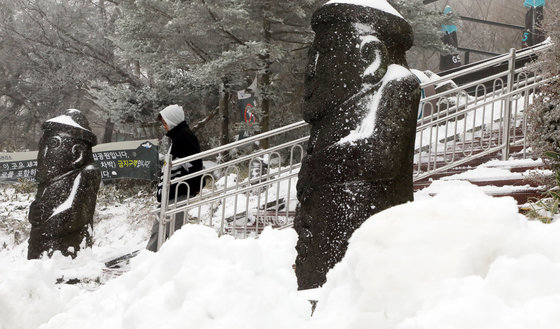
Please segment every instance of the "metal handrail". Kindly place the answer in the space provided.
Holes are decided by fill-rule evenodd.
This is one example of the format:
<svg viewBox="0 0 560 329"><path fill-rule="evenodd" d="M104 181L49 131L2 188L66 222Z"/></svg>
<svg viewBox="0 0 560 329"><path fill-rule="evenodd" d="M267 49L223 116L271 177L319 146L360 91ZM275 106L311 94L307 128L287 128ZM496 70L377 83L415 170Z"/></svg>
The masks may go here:
<svg viewBox="0 0 560 329"><path fill-rule="evenodd" d="M271 137L294 130L300 128L305 127L309 124L303 120L298 122L297 122L265 132L224 145L205 151L183 158L177 159L174 163L174 165L181 165L185 163L215 155L225 152L238 147L248 145L260 140Z"/></svg>
<svg viewBox="0 0 560 329"><path fill-rule="evenodd" d="M466 158L461 159L449 164L445 165L433 170L433 171L429 172L413 177L413 181L417 181L425 179L438 173L444 172L447 170L451 169L469 162L473 160L473 159L469 157L464 157ZM485 156L494 153L503 149L503 145L501 143L500 145L482 152L476 154L479 156Z"/></svg>
<svg viewBox="0 0 560 329"><path fill-rule="evenodd" d="M430 122L424 123L419 125L416 130L420 131L424 128L442 123L451 119L455 119L473 110L473 108L477 108L486 106L496 102L497 101L504 100L510 98L511 96L519 94L519 92L527 91L536 87L533 85L528 85L509 92L505 94L501 93L500 95L493 98L487 100L482 103L473 104L473 106L465 108L449 114L447 116L436 119ZM540 84L545 83L551 80L550 78L539 81Z"/></svg>
<svg viewBox="0 0 560 329"><path fill-rule="evenodd" d="M417 168L413 180L417 181L492 153L501 152L503 160L508 158L510 145L524 145L524 133L518 134L515 127L527 130L525 113L519 106L519 100L525 97L522 106L528 106L534 90L548 81L532 72L526 67L515 68L516 58L535 54L535 51L525 52L520 56L512 49L509 54L470 69L466 73L470 73L485 66L491 66L498 62L503 63L507 58L508 66L507 70L495 74L491 77L478 80L422 100L421 108L437 99L439 103L445 104L449 107L445 113L433 113L429 117L420 119L417 128L416 162ZM476 97L467 96L464 103L459 103L460 93L465 93L466 89L479 85L484 82L491 82L494 77L493 89L490 93L482 86L482 96L478 95L479 91L477 86ZM447 98L457 93L457 101L450 107L451 101L441 102L442 98ZM448 76L436 82L432 81L422 85L428 85L444 81ZM542 51L551 46L547 44L537 48ZM461 151L466 157L455 157ZM467 144L466 140L468 135L472 136ZM479 136L475 142L474 135ZM505 84L503 78L508 78ZM458 150L457 144L461 145ZM472 121L467 125L468 120Z"/></svg>
<svg viewBox="0 0 560 329"><path fill-rule="evenodd" d="M273 152L292 145L299 144L305 142L309 139L309 135L295 140L290 142L287 142L277 146L274 146L268 149L258 151L249 155L244 156L213 167L203 169L203 170L190 174L176 178L170 181L170 184L174 184L181 181L187 180L194 177L200 176L206 173L210 173L214 171L226 168L232 165L237 164L252 158L256 158L271 152ZM181 161L180 163L178 159L173 165L175 166L185 162L182 160L188 159L194 157L193 159L200 159L201 157L190 156L190 157L180 159ZM232 144L227 144L226 146Z"/></svg>
<svg viewBox="0 0 560 329"><path fill-rule="evenodd" d="M269 179L264 182L258 182L257 184L258 179L249 180L243 184L239 184L239 186L228 188L222 189L223 193L219 195L215 196L212 195L208 198L203 200L199 197L196 197L176 202L174 210L186 204L193 206L189 208L194 208L203 204L212 202L235 195L237 193L242 193L262 187L274 183L283 179L294 177L283 175L287 173L292 174L293 169L299 170L301 164L297 163L289 169L283 170L279 170L278 172L274 172L271 176L281 176L280 179ZM169 215L177 212L168 211L167 214ZM229 192L234 191L234 194ZM189 201L194 200L194 203Z"/></svg>
<svg viewBox="0 0 560 329"><path fill-rule="evenodd" d="M510 54L505 54L493 59L489 60L480 64L455 72L440 78L432 80L428 82L421 84L421 88L425 88L427 86L440 84L449 80L475 72L480 70L488 68L500 63L507 62L510 58ZM519 59L531 56L543 51L552 47L552 43L543 43L542 45L529 49L521 50L517 52L517 58Z"/></svg>
<svg viewBox="0 0 560 329"><path fill-rule="evenodd" d="M236 195L236 194L249 192L256 189L280 182L287 179L293 178L297 176L298 172L294 172L284 176L275 178L262 182L258 183L254 185L246 186L234 191L231 190L225 194L221 195L214 196L208 199L188 204L184 204L177 207L167 212L167 215L173 215L178 213L187 211L191 209L196 208L207 203L215 202L225 198L231 197Z"/></svg>

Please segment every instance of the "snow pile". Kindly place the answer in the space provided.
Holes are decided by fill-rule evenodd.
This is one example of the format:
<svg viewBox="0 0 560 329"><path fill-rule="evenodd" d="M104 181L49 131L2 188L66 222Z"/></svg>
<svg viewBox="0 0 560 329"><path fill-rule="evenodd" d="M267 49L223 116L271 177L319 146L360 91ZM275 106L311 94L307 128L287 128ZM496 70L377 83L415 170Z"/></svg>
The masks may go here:
<svg viewBox="0 0 560 329"><path fill-rule="evenodd" d="M545 225L539 222L529 222L519 213L512 198L491 198L467 183L458 186L450 184L435 197L389 209L371 218L352 237L345 259L329 273L315 314L312 328L478 328L551 328L560 325L560 284L557 279L560 272L560 248L556 240L560 233L560 223Z"/></svg>
<svg viewBox="0 0 560 329"><path fill-rule="evenodd" d="M529 221L519 213L512 198L492 198L482 193L481 189L466 182L441 182L436 197L417 192L416 201L389 209L372 217L352 236L346 257L327 276L328 281L315 295L319 301L313 317L307 294L297 291L295 275L292 267L296 254L294 247L297 237L293 230L265 230L259 239L234 239L228 236L218 237L214 229L195 225L188 225L174 234L157 254L143 250L132 262L130 271L102 285L94 282L101 270L100 256L116 250L131 249L145 243L138 237L145 236L145 228L127 223L126 217L107 205L101 217L115 214L114 221L101 220L106 236L90 250L82 253L74 260L57 255L51 259L26 261L22 246L0 250L0 329L141 328L295 328L389 328L393 329L484 328L555 328L560 323L560 248L557 241L560 234L560 223L545 224ZM61 278L91 279L91 284L55 284ZM131 238L122 238L127 233L120 226L127 226L129 231L135 228L144 233L130 232Z"/></svg>
<svg viewBox="0 0 560 329"><path fill-rule="evenodd" d="M82 252L75 260L63 257L60 253L55 254L52 259L27 261L26 257L28 244L24 243L25 248L17 248L13 250L21 249L18 257L8 257L11 255L0 254L0 329L35 329L57 314L67 309L70 301L77 296L85 292L80 287L72 285L56 285L57 280L68 276L76 278L76 276L82 278L92 273L99 273L103 264L93 258L90 250Z"/></svg>
<svg viewBox="0 0 560 329"><path fill-rule="evenodd" d="M501 168L493 167L488 167L480 166L475 168L461 173L443 177L442 180L446 181L449 180L470 180L472 181L488 179L496 179L500 178L509 179L518 179L523 177L523 173L517 172L512 172L507 168L499 167Z"/></svg>
<svg viewBox="0 0 560 329"><path fill-rule="evenodd" d="M109 283L92 293L82 295L69 301L67 310L53 317L43 328L163 328L284 328L309 315L309 301L295 298L296 284L292 266L295 255L294 247L297 236L292 230L281 231L265 230L259 239L236 240L226 236L219 239L214 230L202 226L188 225L174 235L157 254L144 251L133 261L133 270ZM45 301L40 298L26 308L32 312L34 308L40 309ZM41 287L47 292L53 290L46 281Z"/></svg>

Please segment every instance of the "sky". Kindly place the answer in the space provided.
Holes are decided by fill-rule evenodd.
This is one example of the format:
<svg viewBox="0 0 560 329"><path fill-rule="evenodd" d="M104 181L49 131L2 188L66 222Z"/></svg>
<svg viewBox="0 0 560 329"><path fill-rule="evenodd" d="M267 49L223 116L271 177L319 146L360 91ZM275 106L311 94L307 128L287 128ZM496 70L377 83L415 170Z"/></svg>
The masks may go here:
<svg viewBox="0 0 560 329"><path fill-rule="evenodd" d="M0 299L0 329L71 328L327 328L446 328L552 328L560 324L560 249L557 242L560 235L560 223L543 224L520 215L515 201L510 197L494 198L486 195L481 188L464 181L442 180L415 194L415 201L388 209L371 217L353 235L345 258L329 272L325 286L311 291L298 291L293 268L297 235L291 228L282 230L266 229L259 238L235 239L229 236L218 237L214 228L189 224L172 236L157 254L143 250L123 273L104 270L102 262L113 256L144 247L151 222L147 214L137 217L147 200L133 198L104 204L95 230L96 240L94 247L83 252L74 260L57 255L51 259L25 260L27 241L16 242L4 226L0 232ZM21 221L26 221L25 207L34 197L4 187L0 193L5 208L0 208L0 214L15 216ZM81 278L80 284L57 284L57 279ZM319 300L312 316L310 300ZM474 169L470 176L483 175Z"/></svg>

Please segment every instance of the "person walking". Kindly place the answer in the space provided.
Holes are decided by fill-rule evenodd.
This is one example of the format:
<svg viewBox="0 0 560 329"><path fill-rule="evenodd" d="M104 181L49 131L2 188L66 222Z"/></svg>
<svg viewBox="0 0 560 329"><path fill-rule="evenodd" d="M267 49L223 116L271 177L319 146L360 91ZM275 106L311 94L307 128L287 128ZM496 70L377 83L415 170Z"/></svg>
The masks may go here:
<svg viewBox="0 0 560 329"><path fill-rule="evenodd" d="M183 108L176 104L165 107L159 114L158 117L166 131L166 135L171 141L169 152L172 157L172 161L199 153L200 147L198 139L186 123ZM170 204L183 201L198 194L202 186L202 176L197 176L186 180L188 186L181 182L178 186L177 182L169 187L168 199ZM174 179L180 177L199 171L203 168L202 160L198 159L178 166L173 166L171 169L170 179ZM156 252L157 250L159 227L159 221L155 220L146 249ZM175 224L175 230L180 229L184 221L184 212L176 213ZM157 190L157 200L161 203L162 199L163 175L161 175ZM169 222L166 226L166 234L169 234Z"/></svg>

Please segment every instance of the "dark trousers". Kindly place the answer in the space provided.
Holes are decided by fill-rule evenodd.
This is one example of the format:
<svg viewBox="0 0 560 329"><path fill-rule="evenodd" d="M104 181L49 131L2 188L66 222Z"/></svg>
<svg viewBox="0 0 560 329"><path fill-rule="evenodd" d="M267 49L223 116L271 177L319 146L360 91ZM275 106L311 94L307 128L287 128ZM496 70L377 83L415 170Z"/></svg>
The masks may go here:
<svg viewBox="0 0 560 329"><path fill-rule="evenodd" d="M155 252L157 251L158 240L159 230L159 218L155 220L151 231L150 237L146 246L146 249ZM174 229L175 231L179 230L182 226L184 222L184 218L185 212L181 212L174 215L175 217L175 222ZM168 222L165 227L166 232L165 236L166 240L169 236L170 230L170 224L173 222ZM186 200L188 198L185 196L180 196L177 198L177 202ZM157 216L159 217L159 212ZM172 206L172 204L169 205Z"/></svg>

